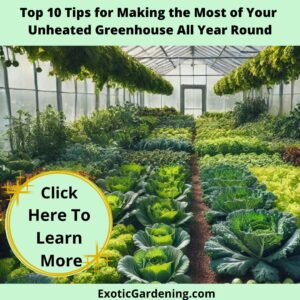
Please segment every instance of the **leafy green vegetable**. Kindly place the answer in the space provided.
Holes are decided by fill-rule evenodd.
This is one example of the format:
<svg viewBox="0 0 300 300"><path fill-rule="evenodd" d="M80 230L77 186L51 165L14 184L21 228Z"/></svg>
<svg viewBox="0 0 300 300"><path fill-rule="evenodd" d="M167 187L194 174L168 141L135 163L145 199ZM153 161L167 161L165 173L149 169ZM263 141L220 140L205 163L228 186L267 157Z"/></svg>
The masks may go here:
<svg viewBox="0 0 300 300"><path fill-rule="evenodd" d="M94 276L95 283L120 283L121 281L121 276L118 272L116 268L108 266L101 268Z"/></svg>
<svg viewBox="0 0 300 300"><path fill-rule="evenodd" d="M274 204L275 196L271 193L259 190L260 189L254 189L243 187L233 187L229 188L225 188L209 195L205 197L205 201L207 202L211 209L206 213L206 217L209 222L212 223L218 220L226 218L229 213L242 209L257 209L261 208L270 209L272 208Z"/></svg>
<svg viewBox="0 0 300 300"><path fill-rule="evenodd" d="M140 283L149 283L154 282L166 283L171 281L178 282L188 282L189 278L184 274L187 270L189 266L189 260L182 252L182 251L169 246L162 247L153 247L146 250L141 249L136 252L133 257L129 256L124 257L120 262L118 266L118 271L131 280Z"/></svg>
<svg viewBox="0 0 300 300"><path fill-rule="evenodd" d="M253 168L250 169L253 174L257 177L260 182L266 184L268 190L274 193L277 198L276 203L276 207L281 210L289 212L296 216L298 220L298 226L300 226L300 180L299 182L300 174L300 169L296 167L277 167L273 167Z"/></svg>
<svg viewBox="0 0 300 300"><path fill-rule="evenodd" d="M300 278L299 268L300 266L300 231L296 226L295 218L288 214L284 214L278 211L254 210L240 210L229 215L226 222L222 222L214 225L212 229L214 236L205 244L205 251L212 257L211 266L213 270L219 274L227 274L235 276L243 276L247 274L251 271L254 278L257 282L279 282L280 278L287 275L296 280Z"/></svg>
<svg viewBox="0 0 300 300"><path fill-rule="evenodd" d="M248 153L242 153L238 155L226 154L227 155L219 154L214 156L206 155L199 160L202 167L207 166L213 166L219 163L224 164L228 164L235 165L233 164L243 165L249 167L255 167L274 166L272 165L278 166L282 166L286 164L282 161L281 154L277 153L271 155L263 153L264 154Z"/></svg>
<svg viewBox="0 0 300 300"><path fill-rule="evenodd" d="M114 192L107 195L106 196L107 199L112 211L113 219L115 223L121 222L126 219L130 217L130 211L132 208L136 200L139 195L138 193L130 192L123 194L120 192Z"/></svg>
<svg viewBox="0 0 300 300"><path fill-rule="evenodd" d="M127 226L123 224L118 224L114 226L112 231L111 238L115 238L123 234L129 234L127 233L134 234L136 231L133 225L127 225Z"/></svg>
<svg viewBox="0 0 300 300"><path fill-rule="evenodd" d="M106 190L110 192L114 192L117 191L123 193L136 190L138 184L138 180L132 176L128 175L129 176L109 176L105 178L105 180L98 179L97 184L98 184Z"/></svg>
<svg viewBox="0 0 300 300"><path fill-rule="evenodd" d="M208 155L225 154L229 153L233 154L248 153L255 153L259 154L264 153L271 153L274 151L270 148L268 143L254 137L248 138L240 137L227 137L215 138L203 140L198 140L195 145L197 153L201 156L208 154Z"/></svg>
<svg viewBox="0 0 300 300"><path fill-rule="evenodd" d="M155 196L148 195L140 198L137 203L137 208L135 213L137 218L139 222L145 226L150 225L157 223L163 223L171 225L179 226L183 224L192 219L192 213L185 212L185 208L187 207L187 203L182 201L178 201L171 199L162 199Z"/></svg>
<svg viewBox="0 0 300 300"><path fill-rule="evenodd" d="M161 223L157 223L152 226L147 226L144 231L138 231L133 237L134 242L136 246L142 249L146 249L155 246L165 246L167 245L172 246L178 249L182 249L186 247L190 242L190 235L180 227L177 228L173 226Z"/></svg>
<svg viewBox="0 0 300 300"><path fill-rule="evenodd" d="M192 139L192 132L191 128L168 128L162 127L164 128L158 128L154 129L148 139L165 139L180 140L184 140L188 142L190 142Z"/></svg>
<svg viewBox="0 0 300 300"><path fill-rule="evenodd" d="M124 151L124 159L129 162L139 163L143 165L159 166L168 164L172 164L185 165L191 160L190 154L184 151L177 151L177 152L169 150L154 150L152 151Z"/></svg>
<svg viewBox="0 0 300 300"><path fill-rule="evenodd" d="M193 146L191 142L181 141L182 140L168 139L162 139L157 139L141 140L135 147L136 150L145 150L149 151L158 150L164 150L181 151L192 152L193 150Z"/></svg>

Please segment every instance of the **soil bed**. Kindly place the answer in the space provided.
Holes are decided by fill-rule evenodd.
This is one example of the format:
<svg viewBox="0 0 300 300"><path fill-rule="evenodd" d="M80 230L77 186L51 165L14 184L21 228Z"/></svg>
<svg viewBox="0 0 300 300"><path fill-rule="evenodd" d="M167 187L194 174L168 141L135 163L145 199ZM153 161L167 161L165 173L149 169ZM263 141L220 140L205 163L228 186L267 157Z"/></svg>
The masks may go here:
<svg viewBox="0 0 300 300"><path fill-rule="evenodd" d="M192 165L192 182L193 194L192 211L194 215L194 223L190 227L191 242L188 248L188 252L187 253L190 259L190 268L189 275L191 276L193 283L217 283L217 277L215 273L209 268L210 258L204 253L204 245L211 235L209 226L204 216L204 212L208 209L202 199L202 195L199 177L199 170L197 164L197 159L195 153L192 157L191 167Z"/></svg>

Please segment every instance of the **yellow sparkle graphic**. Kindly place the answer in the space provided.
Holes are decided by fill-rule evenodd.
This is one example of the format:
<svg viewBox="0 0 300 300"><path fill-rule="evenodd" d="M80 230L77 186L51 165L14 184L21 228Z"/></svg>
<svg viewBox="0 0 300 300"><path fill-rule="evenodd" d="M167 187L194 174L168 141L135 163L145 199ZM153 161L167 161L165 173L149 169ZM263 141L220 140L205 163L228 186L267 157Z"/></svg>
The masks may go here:
<svg viewBox="0 0 300 300"><path fill-rule="evenodd" d="M107 266L110 261L109 258L110 257L106 254L102 254L103 249L99 249L99 246L97 242L96 245L96 249L95 254L91 254L85 255L83 256L86 257L86 262L85 262L88 266L88 264L99 263L103 258Z"/></svg>
<svg viewBox="0 0 300 300"><path fill-rule="evenodd" d="M14 184L10 182L7 182L5 186L3 186L4 191L5 189L4 193L10 196L10 200L15 196L17 206L19 203L21 193L22 194L28 194L30 193L29 189L30 185L28 184L22 185L22 181L27 178L25 178L20 172L20 174L16 179L16 183Z"/></svg>

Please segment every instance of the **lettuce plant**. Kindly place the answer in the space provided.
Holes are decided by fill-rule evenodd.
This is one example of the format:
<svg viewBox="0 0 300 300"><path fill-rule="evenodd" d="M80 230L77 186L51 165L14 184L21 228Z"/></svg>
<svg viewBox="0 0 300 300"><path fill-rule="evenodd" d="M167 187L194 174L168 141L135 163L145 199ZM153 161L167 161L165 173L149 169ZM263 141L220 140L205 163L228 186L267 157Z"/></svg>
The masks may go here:
<svg viewBox="0 0 300 300"><path fill-rule="evenodd" d="M300 169L297 167L288 166L290 167L277 167L273 167L255 168L251 168L251 172L257 177L259 181L266 185L268 190L274 193L277 198L276 203L276 207L281 210L289 212L296 216L298 220L298 226L300 226L300 180L299 182L300 174Z"/></svg>
<svg viewBox="0 0 300 300"><path fill-rule="evenodd" d="M252 210L240 210L229 215L226 222L222 222L214 225L212 229L214 234L205 245L205 249L208 255L212 258L211 265L212 269L219 274L226 274L234 276L243 276L252 272L253 278L258 282L279 282L283 276L288 276L295 280L300 279L300 230L297 228L295 219L292 215L279 212L280 211Z"/></svg>
<svg viewBox="0 0 300 300"><path fill-rule="evenodd" d="M251 153L255 153L259 154L264 153L272 153L271 149L269 149L269 145L268 143L257 138L241 137L238 136L234 137L224 137L216 138L201 140L197 141L196 145L195 145L197 152L201 157L207 154L211 155L232 153L230 154Z"/></svg>
<svg viewBox="0 0 300 300"><path fill-rule="evenodd" d="M186 247L190 242L190 235L186 231L179 227L177 228L171 225L167 225L162 223L157 223L152 226L147 226L144 231L138 231L133 237L134 242L136 246L142 249L146 249L155 246L168 246L166 245L172 246L178 249L182 249Z"/></svg>
<svg viewBox="0 0 300 300"><path fill-rule="evenodd" d="M120 172L125 175L129 175L138 176L142 175L146 170L147 169L143 166L139 164L133 163L129 164L125 164L120 167Z"/></svg>
<svg viewBox="0 0 300 300"><path fill-rule="evenodd" d="M120 260L118 267L119 272L131 280L128 282L142 283L161 282L159 283L176 282L191 282L188 276L184 275L188 269L189 265L189 260L187 256L182 253L182 251L170 246L164 246L162 247L153 247L146 250L140 249L132 256L126 256Z"/></svg>
<svg viewBox="0 0 300 300"><path fill-rule="evenodd" d="M163 223L171 225L172 224L176 226L176 227L181 225L192 219L192 213L188 213L184 210L187 206L187 203L182 201L177 201L173 199L163 199L156 196L149 195L147 196L141 197L137 203L137 208L135 212L137 218L140 223L145 226L150 225L157 223Z"/></svg>

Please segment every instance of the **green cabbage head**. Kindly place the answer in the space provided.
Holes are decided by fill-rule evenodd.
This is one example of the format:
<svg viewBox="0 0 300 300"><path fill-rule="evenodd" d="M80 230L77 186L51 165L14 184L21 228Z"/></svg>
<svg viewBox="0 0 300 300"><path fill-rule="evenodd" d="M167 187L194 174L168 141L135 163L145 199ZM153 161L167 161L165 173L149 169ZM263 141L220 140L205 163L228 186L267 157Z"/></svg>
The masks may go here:
<svg viewBox="0 0 300 300"><path fill-rule="evenodd" d="M134 256L126 256L120 260L118 267L119 272L130 279L131 282L144 283L158 282L162 283L173 282L189 282L189 276L184 275L188 269L189 265L189 260L186 255L183 254L182 251L169 246L164 246L162 247L153 247L146 250L141 249L135 252Z"/></svg>
<svg viewBox="0 0 300 300"><path fill-rule="evenodd" d="M142 249L146 249L155 246L164 246L169 245L174 247L178 249L182 249L186 247L190 242L190 235L186 231L179 227L177 228L171 225L167 225L162 223L158 223L151 226L147 226L144 231L141 230L134 235L133 239L136 246Z"/></svg>
<svg viewBox="0 0 300 300"><path fill-rule="evenodd" d="M170 225L180 226L188 221L192 218L192 213L188 213L184 210L187 206L187 203L182 201L178 201L171 199L162 199L155 196L148 195L148 196L141 197L137 203L137 208L135 212L137 218L140 223L145 226L150 225L157 223L164 223Z"/></svg>
<svg viewBox="0 0 300 300"><path fill-rule="evenodd" d="M258 282L279 282L285 275L295 280L300 280L300 231L297 227L295 218L289 214L277 211L257 210L240 210L229 215L226 222L223 222L213 225L213 230L214 236L206 243L205 248L206 252L212 257L211 265L213 270L219 274L226 274L238 277L246 275L252 272L254 279Z"/></svg>

